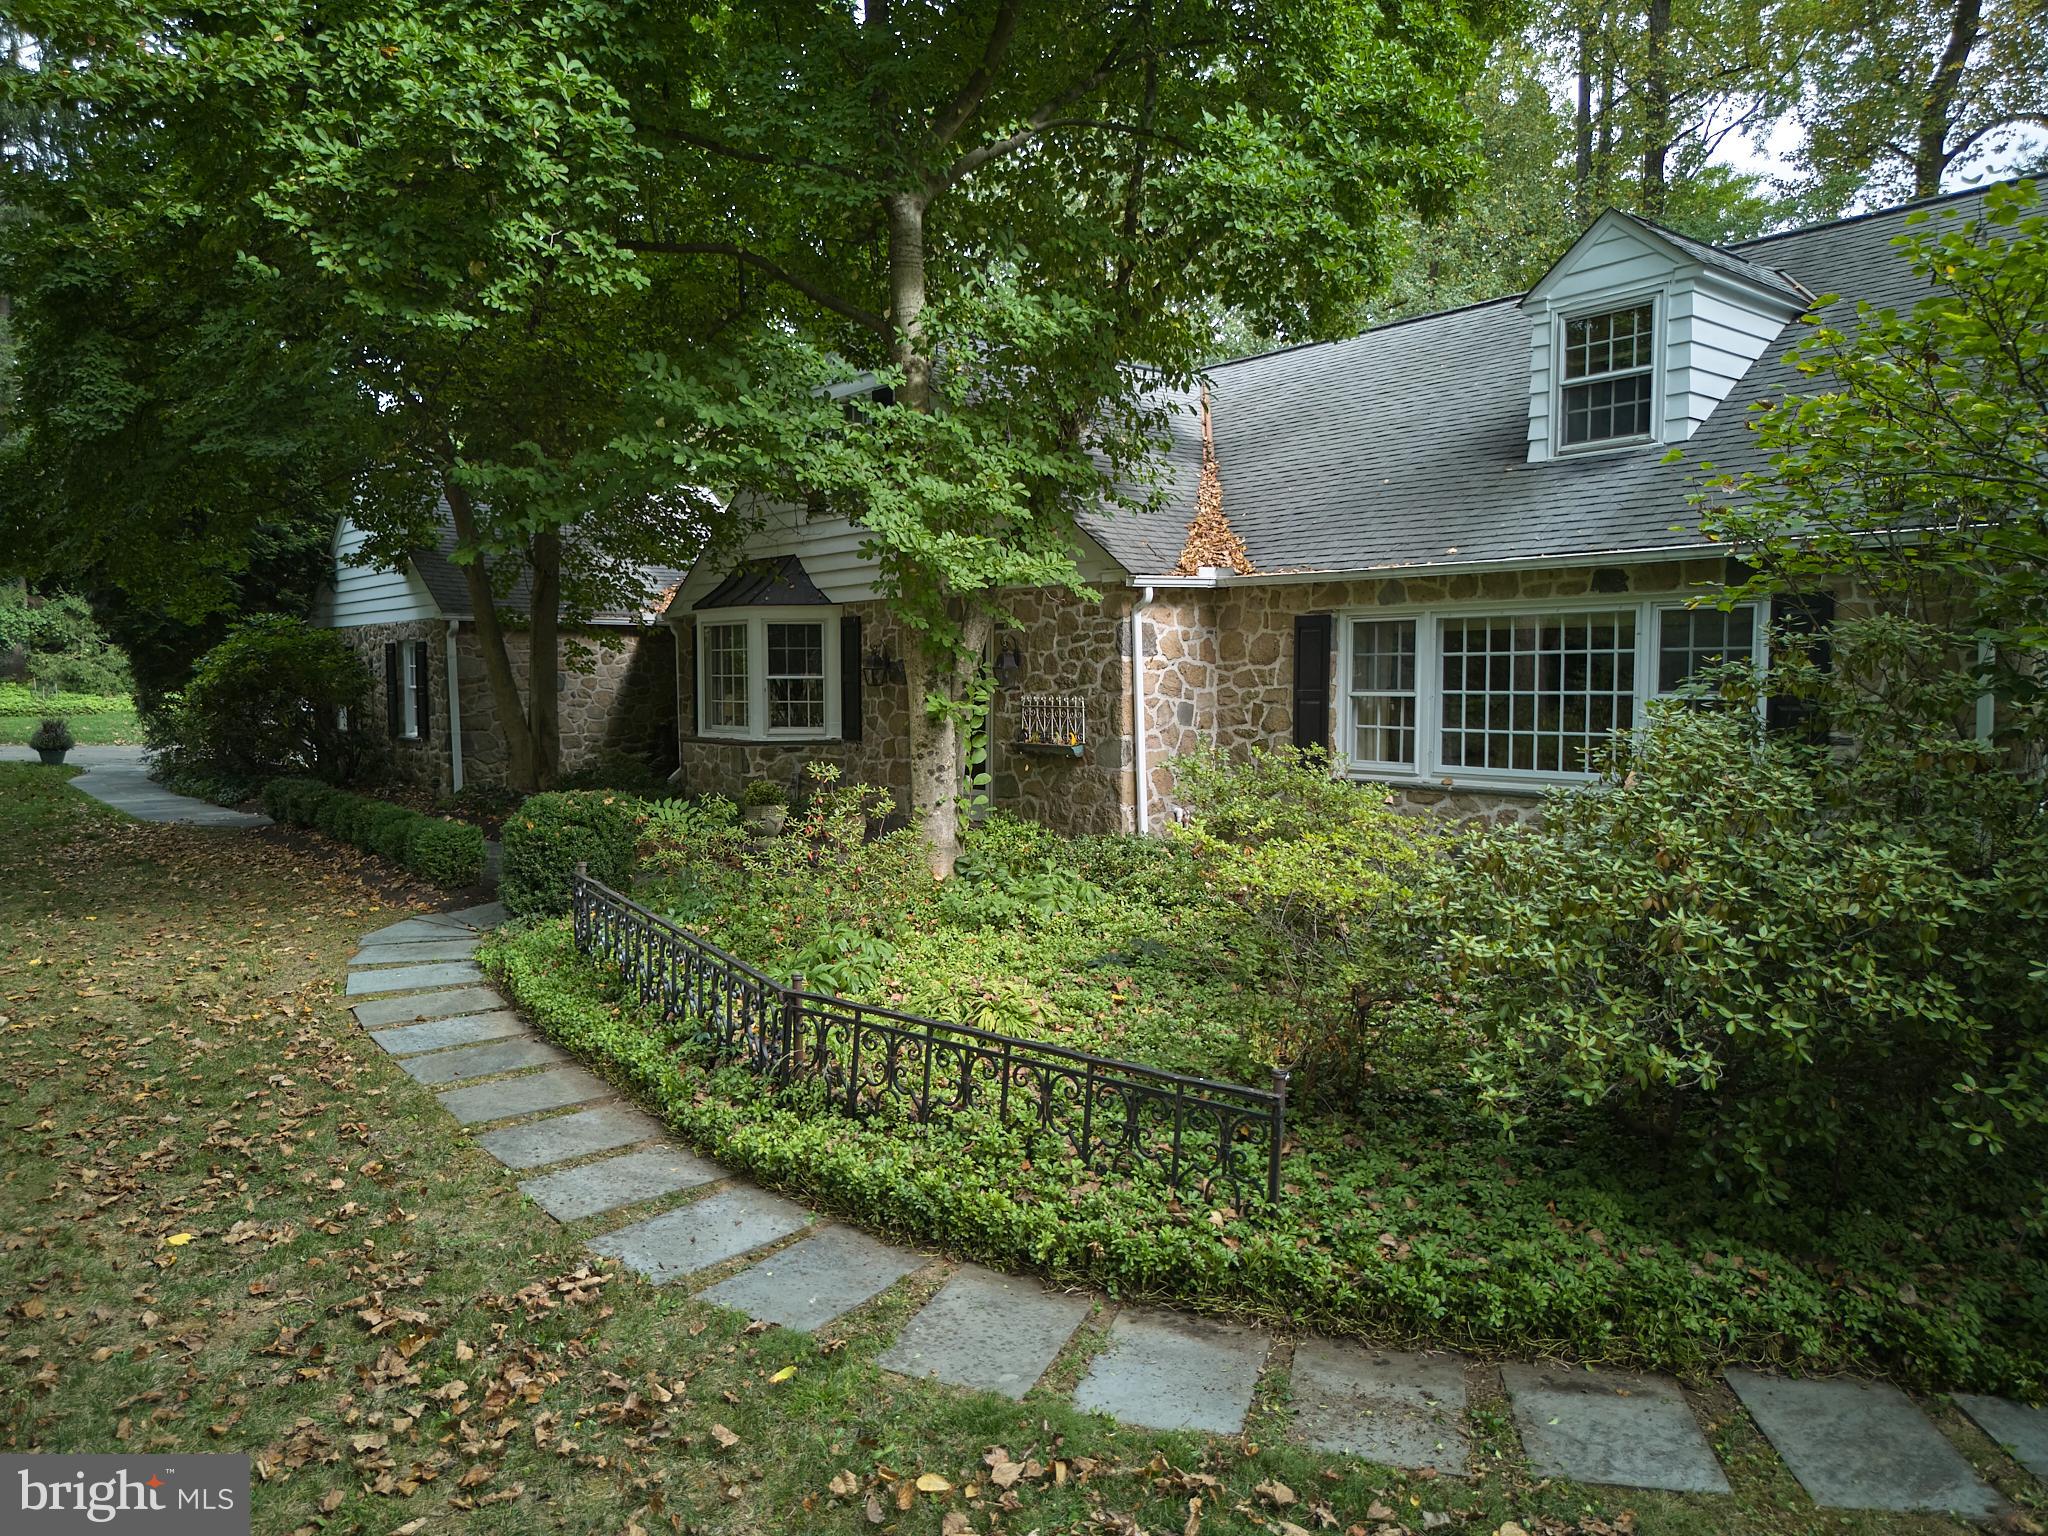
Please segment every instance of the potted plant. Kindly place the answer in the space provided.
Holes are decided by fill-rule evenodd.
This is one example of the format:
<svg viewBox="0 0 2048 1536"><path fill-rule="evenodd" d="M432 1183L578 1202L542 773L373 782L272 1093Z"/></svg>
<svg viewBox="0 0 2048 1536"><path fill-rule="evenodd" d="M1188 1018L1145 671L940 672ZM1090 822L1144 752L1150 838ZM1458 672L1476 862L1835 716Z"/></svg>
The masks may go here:
<svg viewBox="0 0 2048 1536"><path fill-rule="evenodd" d="M787 799L784 790L769 780L751 780L743 787L740 797L741 810L747 826L758 836L773 837L781 832L788 813Z"/></svg>
<svg viewBox="0 0 2048 1536"><path fill-rule="evenodd" d="M45 765L62 765L68 751L76 742L65 718L44 718L27 743L36 750Z"/></svg>

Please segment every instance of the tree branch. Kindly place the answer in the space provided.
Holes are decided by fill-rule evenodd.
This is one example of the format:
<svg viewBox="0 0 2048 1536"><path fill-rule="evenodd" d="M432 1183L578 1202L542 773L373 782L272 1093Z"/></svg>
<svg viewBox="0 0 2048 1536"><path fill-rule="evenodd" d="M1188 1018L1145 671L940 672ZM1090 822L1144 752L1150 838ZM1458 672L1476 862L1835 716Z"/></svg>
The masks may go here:
<svg viewBox="0 0 2048 1536"><path fill-rule="evenodd" d="M715 155L774 168L811 170L852 180L858 179L853 171L802 158L786 159L760 151L748 150L678 127L637 122L633 125L636 132L672 139Z"/></svg>
<svg viewBox="0 0 2048 1536"><path fill-rule="evenodd" d="M894 332L884 317L844 299L761 255L729 242L674 242L622 239L618 243L623 249L649 254L726 256L750 266L810 299L822 307L886 338L893 337Z"/></svg>
<svg viewBox="0 0 2048 1536"><path fill-rule="evenodd" d="M1055 99L1044 104L1027 118L1023 127L1000 139L990 141L970 150L927 184L928 197L933 197L958 184L983 166L1021 147L1041 134L1063 109L1091 94L1112 76L1120 66L1123 42L1118 40L1096 70Z"/></svg>
<svg viewBox="0 0 2048 1536"><path fill-rule="evenodd" d="M932 123L931 134L938 144L950 143L971 118L993 85L997 71L1014 38L1021 10L1021 0L1000 0L982 58L954 98Z"/></svg>

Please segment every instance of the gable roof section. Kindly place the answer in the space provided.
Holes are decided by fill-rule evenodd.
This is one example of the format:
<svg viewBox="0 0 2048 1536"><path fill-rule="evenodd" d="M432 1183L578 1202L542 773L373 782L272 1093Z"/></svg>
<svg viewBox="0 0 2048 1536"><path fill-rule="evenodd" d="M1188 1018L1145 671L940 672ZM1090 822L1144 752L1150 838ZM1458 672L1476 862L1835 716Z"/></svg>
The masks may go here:
<svg viewBox="0 0 2048 1536"><path fill-rule="evenodd" d="M1210 371L1216 448L1229 518L1260 573L1360 572L1444 565L1525 564L1572 558L1632 557L1705 547L1692 504L1705 461L1719 473L1762 467L1747 420L1754 403L1809 386L1784 361L1796 317L1683 448L1683 462L1667 465L1668 444L1653 444L1536 463L1527 461L1530 322L1516 295L1383 326L1346 341L1308 345L1221 364ZM1926 294L1891 243L1914 211L1933 205L1967 218L1982 204L1980 189L1744 243L1724 254L1816 293L1839 292L1842 305L1907 306ZM1137 578L1171 573L1195 512L1200 460L1199 419L1191 414L1174 418L1168 504L1146 519L1092 513L1083 524Z"/></svg>

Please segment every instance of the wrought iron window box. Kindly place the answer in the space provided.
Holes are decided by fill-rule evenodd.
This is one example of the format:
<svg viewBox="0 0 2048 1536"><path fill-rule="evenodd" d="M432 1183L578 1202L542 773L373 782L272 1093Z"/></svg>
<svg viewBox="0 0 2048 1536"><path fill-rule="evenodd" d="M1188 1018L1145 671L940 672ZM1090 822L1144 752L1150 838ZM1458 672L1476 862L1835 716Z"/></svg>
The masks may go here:
<svg viewBox="0 0 2048 1536"><path fill-rule="evenodd" d="M1086 746L1084 742L1065 742L1019 739L1011 743L1013 750L1030 754L1081 759L1085 754Z"/></svg>

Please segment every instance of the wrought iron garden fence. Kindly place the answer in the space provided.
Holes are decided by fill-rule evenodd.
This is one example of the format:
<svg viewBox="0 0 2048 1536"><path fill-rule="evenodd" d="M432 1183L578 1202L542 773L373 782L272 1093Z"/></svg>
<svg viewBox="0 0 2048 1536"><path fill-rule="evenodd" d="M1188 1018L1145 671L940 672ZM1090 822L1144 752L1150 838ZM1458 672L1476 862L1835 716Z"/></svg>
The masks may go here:
<svg viewBox="0 0 2048 1536"><path fill-rule="evenodd" d="M592 878L580 864L571 883L574 936L579 952L604 961L667 1022L690 1022L716 1057L781 1080L816 1079L834 1105L855 1116L894 1111L920 1122L978 1109L1024 1131L1028 1147L1052 1142L1095 1171L1119 1172L1150 1165L1176 1187L1194 1181L1224 1185L1239 1204L1250 1194L1278 1199L1288 1075L1276 1069L1268 1089L1218 1082L826 995L782 983Z"/></svg>

